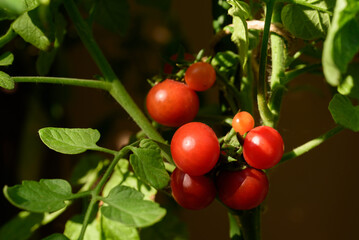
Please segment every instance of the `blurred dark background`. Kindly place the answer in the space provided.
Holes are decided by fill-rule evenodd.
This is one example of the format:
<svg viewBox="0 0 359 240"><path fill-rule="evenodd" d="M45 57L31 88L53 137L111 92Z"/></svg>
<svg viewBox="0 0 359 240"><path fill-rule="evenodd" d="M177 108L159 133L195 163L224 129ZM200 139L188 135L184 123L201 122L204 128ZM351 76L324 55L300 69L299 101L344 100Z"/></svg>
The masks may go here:
<svg viewBox="0 0 359 240"><path fill-rule="evenodd" d="M37 133L38 129L48 126L67 127L83 127L100 128L102 135L100 146L117 149L126 143L130 135L136 133L139 129L115 101L103 91L84 88L23 83L17 85L14 91L0 91L0 115L1 119L0 140L0 178L1 186L19 184L22 180L46 178L69 178L74 162L79 157L58 154L49 150L41 142ZM270 191L264 206L262 230L263 240L342 239L355 239L358 234L356 227L359 223L358 189L359 145L359 135L345 130L312 151L296 159L274 168L269 172L270 184ZM173 0L169 11L139 5L131 1L131 27L125 36L115 35L98 25L94 25L95 36L100 46L128 90L142 109L146 94L150 87L146 80L160 72L164 63L164 56L170 56L181 45L188 52L196 54L200 49L208 49L213 33L212 26L211 1ZM306 75L291 82L283 102L282 113L278 130L282 134L287 151L325 132L335 126L327 107L332 95L332 91L321 76ZM92 79L96 75L101 74L80 41L73 26L69 22L68 34L49 75ZM225 209L219 203L213 203L208 209L197 211L182 210L181 217L188 225L191 239L228 239L228 223ZM3 49L12 51L15 56L14 65L5 70L11 75L36 75L35 65L37 50L17 38ZM0 203L2 210L0 224L3 224L19 211L9 204L1 194ZM214 101L211 97L211 92L203 98L202 105ZM54 223L51 227L57 229L61 228Z"/></svg>

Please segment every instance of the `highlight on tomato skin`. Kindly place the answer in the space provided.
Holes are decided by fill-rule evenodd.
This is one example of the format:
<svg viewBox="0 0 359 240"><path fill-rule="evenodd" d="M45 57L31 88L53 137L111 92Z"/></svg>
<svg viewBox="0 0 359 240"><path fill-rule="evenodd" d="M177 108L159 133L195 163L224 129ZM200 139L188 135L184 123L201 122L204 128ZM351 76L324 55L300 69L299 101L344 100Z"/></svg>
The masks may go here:
<svg viewBox="0 0 359 240"><path fill-rule="evenodd" d="M245 111L240 111L242 112L239 112L233 117L232 124L233 129L241 135L243 135L249 131L254 128L255 122L253 116L249 113Z"/></svg>
<svg viewBox="0 0 359 240"><path fill-rule="evenodd" d="M204 91L209 89L215 82L216 78L216 74L215 70L211 64L204 62L197 62L189 66L185 73L185 81L188 86L192 89L196 91Z"/></svg>
<svg viewBox="0 0 359 240"><path fill-rule="evenodd" d="M213 180L206 176L191 176L187 174L176 168L173 172L171 176L171 183L172 195L177 203L181 206L187 209L196 210L202 209L206 207L212 203L216 195L216 189Z"/></svg>
<svg viewBox="0 0 359 240"><path fill-rule="evenodd" d="M267 177L265 173L261 170L256 169L254 168L248 167L243 170L235 171L224 171L220 172L216 180L216 184L219 198L225 205L233 209L240 210L248 210L254 208L258 206L263 202L267 195L269 187L269 182Z"/></svg>
<svg viewBox="0 0 359 240"><path fill-rule="evenodd" d="M171 142L171 151L172 157L177 167L184 172L185 172L192 176L197 176L206 174L215 166L219 158L220 152L220 146L215 132L206 124L199 122L190 122L180 127L173 136Z"/></svg>
<svg viewBox="0 0 359 240"><path fill-rule="evenodd" d="M198 112L199 106L199 100L197 94L185 84L171 79L167 79L162 82L158 84L151 88L147 95L146 100L146 104L147 110L152 119L161 124L165 126L174 127L178 127L193 120Z"/></svg>
<svg viewBox="0 0 359 240"><path fill-rule="evenodd" d="M265 126L259 126L249 131L244 140L243 149L243 156L246 162L251 166L258 169L267 169L272 167L276 165L281 159L283 155L284 149L284 145L283 140L281 136L278 131L271 127Z"/></svg>

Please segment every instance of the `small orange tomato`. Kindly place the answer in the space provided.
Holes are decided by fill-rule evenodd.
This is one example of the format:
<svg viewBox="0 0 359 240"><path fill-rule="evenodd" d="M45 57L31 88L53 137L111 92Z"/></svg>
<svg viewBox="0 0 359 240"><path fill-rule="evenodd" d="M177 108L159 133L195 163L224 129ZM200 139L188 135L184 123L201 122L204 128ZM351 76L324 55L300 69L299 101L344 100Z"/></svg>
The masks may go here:
<svg viewBox="0 0 359 240"><path fill-rule="evenodd" d="M240 111L242 112L238 112L234 117L232 121L232 125L233 129L241 135L243 135L254 127L255 123L253 118L251 114L245 111Z"/></svg>

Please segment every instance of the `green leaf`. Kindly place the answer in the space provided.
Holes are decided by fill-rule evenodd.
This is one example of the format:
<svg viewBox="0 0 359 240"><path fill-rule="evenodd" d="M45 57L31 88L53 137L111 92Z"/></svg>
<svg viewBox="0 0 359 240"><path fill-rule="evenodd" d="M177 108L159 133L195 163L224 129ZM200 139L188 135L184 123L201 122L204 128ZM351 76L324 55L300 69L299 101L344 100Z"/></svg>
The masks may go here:
<svg viewBox="0 0 359 240"><path fill-rule="evenodd" d="M242 69L244 73L246 72L247 54L248 49L249 45L249 41L247 25L246 21L250 16L250 9L247 3L239 0L229 0L227 1L231 6L227 13L233 17L233 32L231 38L233 42L237 45L238 49L238 53Z"/></svg>
<svg viewBox="0 0 359 240"><path fill-rule="evenodd" d="M130 11L129 4L127 0L102 0L97 3L94 15L96 21L102 25L107 29L113 32L123 35L126 33L129 27L130 17Z"/></svg>
<svg viewBox="0 0 359 240"><path fill-rule="evenodd" d="M136 227L144 227L149 226L159 221L163 218L166 213L166 210L160 207L157 203L147 200L143 200L144 195L141 193L131 188L124 186L117 186L111 190L107 198L101 198L101 200L109 206L103 206L101 209L102 214L106 217L113 220L118 221L126 225Z"/></svg>
<svg viewBox="0 0 359 240"><path fill-rule="evenodd" d="M243 239L243 235L241 233L240 227L238 223L238 222L235 217L232 213L228 211L229 223L230 232L229 230L230 239L233 240L239 240Z"/></svg>
<svg viewBox="0 0 359 240"><path fill-rule="evenodd" d="M45 28L39 17L39 11L37 9L24 13L13 22L12 27L14 31L20 35L23 39L41 50L46 51L50 46L51 42L49 38L46 33Z"/></svg>
<svg viewBox="0 0 359 240"><path fill-rule="evenodd" d="M105 217L101 216L101 225L102 235L103 239L120 240L140 240L140 238L137 229L133 227L129 227L121 223L116 221L112 221L112 220Z"/></svg>
<svg viewBox="0 0 359 240"><path fill-rule="evenodd" d="M347 73L344 78L344 79L340 84L338 87L338 92L344 95L358 99L359 99L359 64L357 63L352 63L354 64L349 64Z"/></svg>
<svg viewBox="0 0 359 240"><path fill-rule="evenodd" d="M72 194L71 185L67 181L60 179L42 179L38 182L34 181L23 181L21 185L16 185L11 187L5 186L3 190L5 197L14 205L22 209L34 212L53 212L60 209L66 207L65 201L71 198Z"/></svg>
<svg viewBox="0 0 359 240"><path fill-rule="evenodd" d="M163 188L167 186L170 178L165 168L161 154L161 151L157 144L152 141L148 139L145 139L140 142L139 148L134 147L130 147L134 154L130 155L130 162L137 176L143 181L150 184L152 186L157 189Z"/></svg>
<svg viewBox="0 0 359 240"><path fill-rule="evenodd" d="M331 101L329 105L329 109L334 120L337 124L341 125L346 128L350 129L353 131L358 132L359 130L359 105L354 107L348 97L338 94L336 94Z"/></svg>
<svg viewBox="0 0 359 240"><path fill-rule="evenodd" d="M293 4L287 4L282 10L281 15L282 21L285 28L292 34L297 38L301 38L306 40L310 40L320 38L325 38L328 29L330 24L330 14L320 11L304 6ZM311 0L306 2L312 3L316 6L326 8L325 1L316 1Z"/></svg>
<svg viewBox="0 0 359 240"><path fill-rule="evenodd" d="M346 73L348 64L359 50L359 20L358 16L359 10L359 1L355 0L338 0L335 7L331 26L329 29L327 37L324 43L322 60L323 66L323 72L328 83L333 86L337 86L340 84L342 75Z"/></svg>
<svg viewBox="0 0 359 240"><path fill-rule="evenodd" d="M81 215L76 215L66 222L65 226L64 235L70 239L71 240L77 240L80 234L83 224L83 216ZM84 240L101 240L102 238L100 237L101 235L99 227L99 222L95 219L89 223L89 224L86 229L85 235L84 236Z"/></svg>
<svg viewBox="0 0 359 240"><path fill-rule="evenodd" d="M9 75L4 72L0 71L0 87L4 88L9 90L14 89L15 85L14 81Z"/></svg>
<svg viewBox="0 0 359 240"><path fill-rule="evenodd" d="M0 239L12 240L27 239L31 236L34 231L40 226L42 221L43 221L44 215L44 214L35 213L31 213L26 211L21 211L17 216L13 218L0 228Z"/></svg>
<svg viewBox="0 0 359 240"><path fill-rule="evenodd" d="M239 56L231 51L227 51L223 52L218 52L214 57L212 60L211 64L220 72L229 76L235 73L237 67L239 63Z"/></svg>
<svg viewBox="0 0 359 240"><path fill-rule="evenodd" d="M10 52L6 52L0 56L0 66L6 66L11 65L14 59L14 57L12 53Z"/></svg>
<svg viewBox="0 0 359 240"><path fill-rule="evenodd" d="M110 178L104 187L102 194L103 196L107 196L112 189L113 188L119 185L126 186L133 188L145 195L144 199L151 200L153 200L157 192L157 190L152 187L151 187L139 180L133 172L129 171L129 164L128 160L124 159L121 159L116 166Z"/></svg>
<svg viewBox="0 0 359 240"><path fill-rule="evenodd" d="M50 50L52 51L41 51L38 58L36 62L36 68L38 73L43 76L48 74L57 54L58 51L63 41L66 31L66 21L62 15L57 12L53 14L54 18L53 22L54 20L54 28L56 29L53 29L55 38L53 49Z"/></svg>
<svg viewBox="0 0 359 240"><path fill-rule="evenodd" d="M66 222L65 227L64 234L68 239L73 240L77 240L80 234L83 224L83 216L81 215L76 215ZM89 223L89 224L86 229L85 235L84 236L84 240L102 240L101 236L99 222L95 219Z"/></svg>
<svg viewBox="0 0 359 240"><path fill-rule="evenodd" d="M67 128L57 128L50 127L44 128L39 130L39 134L41 139L49 148L61 153L68 154L78 154L86 151L87 150L95 150L99 148L96 144L100 137L100 133L94 129L85 129L75 128L71 129Z"/></svg>
<svg viewBox="0 0 359 240"><path fill-rule="evenodd" d="M43 240L68 240L70 239L65 236L65 235L58 233L54 233L56 234L53 234L47 237L42 239Z"/></svg>
<svg viewBox="0 0 359 240"><path fill-rule="evenodd" d="M27 11L29 11L35 8L40 4L38 0L1 0L0 3L0 20L10 19L14 19L18 16L22 14Z"/></svg>
<svg viewBox="0 0 359 240"><path fill-rule="evenodd" d="M173 211L169 210L164 218L159 222L152 226L145 228L141 229L140 233L141 239L142 240L154 240L152 239L161 240L185 240L189 239L189 235L187 227L185 223L178 218Z"/></svg>

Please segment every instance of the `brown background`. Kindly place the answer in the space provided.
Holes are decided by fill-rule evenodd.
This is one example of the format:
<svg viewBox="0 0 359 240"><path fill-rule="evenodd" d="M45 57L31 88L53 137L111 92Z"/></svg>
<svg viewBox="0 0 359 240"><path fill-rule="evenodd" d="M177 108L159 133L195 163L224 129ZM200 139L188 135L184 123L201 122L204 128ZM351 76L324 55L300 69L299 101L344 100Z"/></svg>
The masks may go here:
<svg viewBox="0 0 359 240"><path fill-rule="evenodd" d="M263 216L263 240L312 240L357 239L358 213L359 215L358 199L359 135L345 130L309 153L275 168L270 171L270 191L265 203L265 210ZM118 148L125 143L128 136L139 129L112 99L102 91L60 86L42 86L25 84L18 86L17 91L12 93L0 92L2 125L1 136L1 184L15 185L24 179L54 178L58 177L67 178L70 174L73 158L47 151L37 136L37 130L50 124L46 110L52 111L52 115L59 116L50 126L75 127L95 127L100 122L110 116L115 116L115 120L108 125L111 129L110 134L103 138L102 146ZM180 30L189 52L195 53L208 46L212 35L211 18L211 1L174 0L170 13L172 21L179 21L174 30L168 24L168 18L154 9L142 8L131 5L133 17L141 20L132 30L131 35L137 37L137 41L131 42L126 38L115 36L99 27L95 27L97 40L131 94L142 108L145 95L149 88L145 79L158 73L162 66L161 49L173 36L172 31ZM327 107L331 97L331 89L327 86L323 77L307 75L295 80L290 84L288 93L284 98L280 123L278 128L284 139L287 151L325 132L335 126ZM214 203L208 209L197 211L183 210L181 216L188 224L192 239L229 239L227 218L225 210L220 204ZM100 73L79 41L73 29L69 32L68 42L60 56L58 62L65 61L66 65L56 66L52 71L53 75L90 78ZM33 75L36 50L23 44L19 39L9 47L23 53L23 59L14 62L19 66L9 69L19 75L24 74ZM1 205L7 209L1 219L2 224L17 211L1 197ZM55 99L55 107L46 108L43 101L48 98ZM48 91L57 96L35 97ZM53 223L55 229L60 227Z"/></svg>

